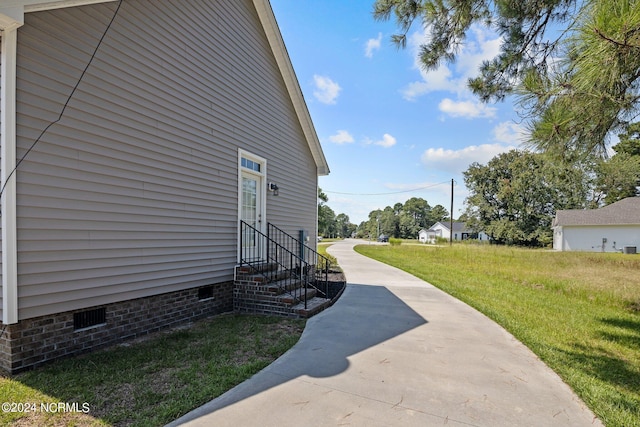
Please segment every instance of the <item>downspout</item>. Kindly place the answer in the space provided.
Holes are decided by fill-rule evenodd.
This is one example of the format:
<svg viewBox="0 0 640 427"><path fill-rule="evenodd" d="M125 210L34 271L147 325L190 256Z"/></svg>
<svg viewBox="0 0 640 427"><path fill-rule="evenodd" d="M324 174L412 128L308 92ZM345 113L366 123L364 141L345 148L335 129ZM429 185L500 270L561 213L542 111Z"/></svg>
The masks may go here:
<svg viewBox="0 0 640 427"><path fill-rule="evenodd" d="M0 156L0 181L2 192L0 202L1 206L2 246L2 322L4 325L18 323L17 255L16 196L16 176L15 172L16 160L16 74L17 52L17 29L24 24L24 12L22 6L0 10L1 61L0 119Z"/></svg>

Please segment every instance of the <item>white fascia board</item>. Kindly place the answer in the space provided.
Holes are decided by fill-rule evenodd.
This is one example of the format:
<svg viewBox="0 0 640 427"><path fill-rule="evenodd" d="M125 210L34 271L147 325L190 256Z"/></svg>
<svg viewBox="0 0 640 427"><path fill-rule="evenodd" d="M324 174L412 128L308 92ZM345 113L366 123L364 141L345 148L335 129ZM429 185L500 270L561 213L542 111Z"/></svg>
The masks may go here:
<svg viewBox="0 0 640 427"><path fill-rule="evenodd" d="M318 175L324 176L329 174L329 167L316 132L291 62L288 54L273 12L269 0L253 0L254 5L266 34L271 48L280 70L308 144L317 167Z"/></svg>

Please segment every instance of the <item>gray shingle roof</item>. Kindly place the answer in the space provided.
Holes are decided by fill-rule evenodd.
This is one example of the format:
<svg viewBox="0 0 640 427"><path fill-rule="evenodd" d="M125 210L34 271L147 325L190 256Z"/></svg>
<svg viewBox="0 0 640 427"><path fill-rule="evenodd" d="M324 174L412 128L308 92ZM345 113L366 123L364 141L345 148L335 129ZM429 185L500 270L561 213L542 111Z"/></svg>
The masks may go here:
<svg viewBox="0 0 640 427"><path fill-rule="evenodd" d="M592 225L619 225L640 224L640 197L630 197L598 209L582 210L560 210L556 212L556 216L553 222L553 226Z"/></svg>
<svg viewBox="0 0 640 427"><path fill-rule="evenodd" d="M454 232L459 231L466 231L466 224L463 222L454 221L453 224L453 230ZM429 228L429 231L434 230L434 228L437 224L441 224L442 226L448 230L449 230L450 226L450 225L449 221L445 221L441 222L438 222Z"/></svg>

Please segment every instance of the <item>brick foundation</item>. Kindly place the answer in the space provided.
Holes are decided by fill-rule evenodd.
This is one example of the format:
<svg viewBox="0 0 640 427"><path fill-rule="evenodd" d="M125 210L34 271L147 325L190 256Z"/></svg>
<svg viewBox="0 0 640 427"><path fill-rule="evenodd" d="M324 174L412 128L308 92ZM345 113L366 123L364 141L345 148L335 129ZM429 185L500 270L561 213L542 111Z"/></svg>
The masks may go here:
<svg viewBox="0 0 640 427"><path fill-rule="evenodd" d="M286 317L299 317L299 315L291 310L292 304L279 299L275 293L267 286L263 284L245 280L236 280L233 291L233 306L235 312L283 316Z"/></svg>
<svg viewBox="0 0 640 427"><path fill-rule="evenodd" d="M106 323L74 331L74 314L83 310L61 313L23 320L16 324L8 325L0 324L0 369L6 372L14 373L37 366L50 361L83 353L147 334L169 327L233 310L233 282L226 282L213 285L204 294L196 288L100 306L106 308Z"/></svg>

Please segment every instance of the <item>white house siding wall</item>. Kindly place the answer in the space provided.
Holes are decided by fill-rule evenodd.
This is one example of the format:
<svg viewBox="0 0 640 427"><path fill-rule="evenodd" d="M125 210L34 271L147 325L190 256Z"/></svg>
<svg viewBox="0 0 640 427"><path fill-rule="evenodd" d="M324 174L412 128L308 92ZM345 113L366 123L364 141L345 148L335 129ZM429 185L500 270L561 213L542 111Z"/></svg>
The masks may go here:
<svg viewBox="0 0 640 427"><path fill-rule="evenodd" d="M435 231L437 237L448 239L450 238L450 233L449 229L445 227L438 223L438 224L432 227L431 230Z"/></svg>
<svg viewBox="0 0 640 427"><path fill-rule="evenodd" d="M280 196L267 195L268 220L315 233L317 172L263 30L250 0L189 1L125 0L96 57L69 104L61 121L51 127L22 163L18 173L18 215L19 315L22 319L170 292L232 279L237 247L238 147L268 159L268 180L279 184ZM18 39L18 158L24 155L45 127L57 118L114 12L117 2L26 14Z"/></svg>
<svg viewBox="0 0 640 427"><path fill-rule="evenodd" d="M558 251L562 251L563 249L564 240L563 227L561 226L555 226L557 227L553 227L553 249Z"/></svg>
<svg viewBox="0 0 640 427"><path fill-rule="evenodd" d="M599 252L603 251L602 244L602 238L608 239L604 245L604 252L619 252L625 246L635 246L640 249L640 226L615 226L562 226L561 242L554 242L554 249L568 251L594 251Z"/></svg>

